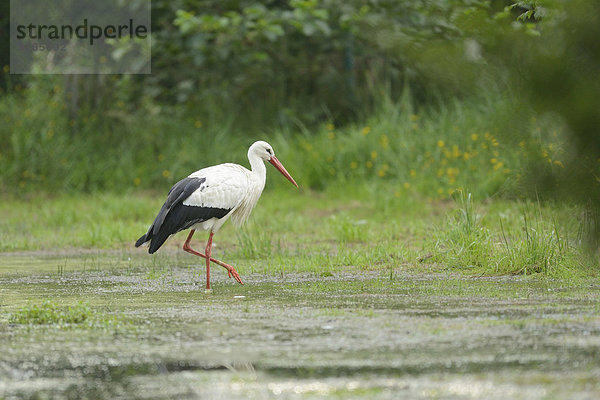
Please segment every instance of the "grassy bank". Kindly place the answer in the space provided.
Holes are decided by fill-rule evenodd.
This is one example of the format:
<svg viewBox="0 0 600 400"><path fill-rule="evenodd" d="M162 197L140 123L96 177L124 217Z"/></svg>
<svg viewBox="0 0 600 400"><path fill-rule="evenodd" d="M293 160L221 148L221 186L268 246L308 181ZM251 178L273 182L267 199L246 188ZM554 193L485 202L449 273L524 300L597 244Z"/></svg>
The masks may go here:
<svg viewBox="0 0 600 400"><path fill-rule="evenodd" d="M403 267L423 271L459 271L468 275L491 274L539 274L556 277L583 276L596 273L596 265L583 251L582 241L585 215L579 208L556 204L499 200L480 201L463 192L455 193L452 200L429 199L417 196L396 196L393 189L384 184L336 186L321 192L298 190L292 187L274 188L269 185L254 213L249 224L238 231L227 223L215 238L217 257L228 261L237 267L240 273L257 272L275 274L290 272L312 272L320 274L335 274L347 268L384 270L393 275L394 268ZM147 229L163 200L164 193L133 192L125 195L104 194L33 197L26 201L19 199L5 200L0 206L0 251L7 252L38 250L52 254L81 249L112 249L126 253L134 250L133 243ZM185 238L184 232L165 244L163 256L146 256L166 269L173 259L169 249L188 263L203 264L179 250ZM202 249L206 238L204 233L197 233L195 247ZM272 182L281 178L275 175L268 178Z"/></svg>

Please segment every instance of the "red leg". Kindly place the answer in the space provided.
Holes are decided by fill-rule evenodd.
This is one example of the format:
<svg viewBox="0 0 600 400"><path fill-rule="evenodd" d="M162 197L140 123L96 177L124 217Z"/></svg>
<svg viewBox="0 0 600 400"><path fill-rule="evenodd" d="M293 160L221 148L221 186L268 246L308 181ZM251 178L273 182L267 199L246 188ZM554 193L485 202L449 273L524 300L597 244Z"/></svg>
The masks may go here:
<svg viewBox="0 0 600 400"><path fill-rule="evenodd" d="M210 257L210 253L208 256L198 252L194 250L190 247L190 242L195 230L191 230L183 246L183 250L191 254L207 259L207 279L208 277L208 260L227 269L229 277L233 277L238 283L243 284L241 278L237 272L232 266L214 258ZM212 237L213 233L211 232L209 239L210 244L212 245ZM208 243L207 246L208 249ZM208 278L207 281L208 284Z"/></svg>
<svg viewBox="0 0 600 400"><path fill-rule="evenodd" d="M207 276L206 281L206 290L210 292L210 260L212 243L213 233L214 232L210 231L209 238L205 249L206 261L206 272Z"/></svg>

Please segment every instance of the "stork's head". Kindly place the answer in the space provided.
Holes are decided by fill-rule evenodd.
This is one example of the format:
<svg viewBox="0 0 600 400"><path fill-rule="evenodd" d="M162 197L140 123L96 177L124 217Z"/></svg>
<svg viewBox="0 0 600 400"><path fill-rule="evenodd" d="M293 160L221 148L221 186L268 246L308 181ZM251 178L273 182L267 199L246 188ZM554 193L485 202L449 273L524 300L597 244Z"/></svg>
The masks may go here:
<svg viewBox="0 0 600 400"><path fill-rule="evenodd" d="M275 156L273 149L271 145L264 141L257 141L250 146L248 153L248 158L250 159L253 157L258 157L265 161L269 162L283 175L293 184L297 187L299 187L295 181L283 166L279 160Z"/></svg>
<svg viewBox="0 0 600 400"><path fill-rule="evenodd" d="M253 143L249 149L248 154L249 158L253 154L266 161L269 161L272 156L274 156L274 152L272 146L268 143L264 141L258 141Z"/></svg>

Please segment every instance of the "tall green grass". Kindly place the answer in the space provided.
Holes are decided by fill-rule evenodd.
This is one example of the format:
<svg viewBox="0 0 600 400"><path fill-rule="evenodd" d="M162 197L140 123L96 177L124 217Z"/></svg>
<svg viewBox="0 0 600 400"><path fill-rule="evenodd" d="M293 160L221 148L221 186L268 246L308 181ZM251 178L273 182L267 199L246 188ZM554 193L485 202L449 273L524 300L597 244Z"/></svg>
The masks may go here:
<svg viewBox="0 0 600 400"><path fill-rule="evenodd" d="M35 190L50 192L62 191L89 192L96 190L120 191L131 188L149 188L165 190L175 181L200 167L224 161L243 161L245 142L229 131L226 123L212 126L177 109L163 108L156 105L146 105L132 111L124 102L118 102L109 110L90 110L70 118L67 111L66 97L60 85L52 85L52 80L32 79L29 87L0 96L0 141L4 144L0 149L0 190L9 193L26 193Z"/></svg>
<svg viewBox="0 0 600 400"><path fill-rule="evenodd" d="M265 127L264 131L245 131L229 121L201 120L188 110L145 103L133 107L118 101L106 110L88 110L72 118L68 116L65 92L54 80L32 79L29 86L0 96L0 190L6 193L26 193L39 189L47 192L143 189L166 191L170 185L196 169L222 162L238 162L246 165L246 149L254 140L266 139L274 145L276 153L303 188L321 189L333 185L359 185L382 181L389 184L389 195L399 197L416 194L432 198L448 198L459 188L470 191L479 198L509 192L518 186L524 165L534 160L547 159L549 168L562 168L560 127L544 121L528 120L516 126L505 123L516 112L509 97L495 93L481 98L416 109L408 91L397 101L390 100L385 92L377 93L380 103L379 110L362 122L339 127L327 122L310 129L302 126ZM285 183L275 179L273 185L278 186Z"/></svg>
<svg viewBox="0 0 600 400"><path fill-rule="evenodd" d="M583 223L581 214L568 223L566 214L562 214L562 222L558 222L558 214L550 213L548 208L543 208L540 203L529 201L518 203L518 213L514 207L508 207L501 213L492 217L487 217L488 221L484 222L485 216L477 212L471 194L460 191L455 194L456 209L448 215L446 221L438 227L433 253L433 261L476 272L503 274L526 274L541 273L552 276L565 274L565 266L575 266L575 259L583 260L584 255L581 246L577 246L577 226ZM597 263L590 258L591 264Z"/></svg>

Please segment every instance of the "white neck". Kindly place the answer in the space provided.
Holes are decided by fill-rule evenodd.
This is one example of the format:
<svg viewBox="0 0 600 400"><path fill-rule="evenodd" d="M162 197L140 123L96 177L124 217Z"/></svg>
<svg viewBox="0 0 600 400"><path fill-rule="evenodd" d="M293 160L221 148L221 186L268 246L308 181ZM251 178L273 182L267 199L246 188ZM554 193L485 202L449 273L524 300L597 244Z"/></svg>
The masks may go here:
<svg viewBox="0 0 600 400"><path fill-rule="evenodd" d="M261 158L254 154L249 154L248 157L250 164L252 173L257 177L261 183L262 181L263 187L266 180L266 167L264 162Z"/></svg>

